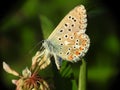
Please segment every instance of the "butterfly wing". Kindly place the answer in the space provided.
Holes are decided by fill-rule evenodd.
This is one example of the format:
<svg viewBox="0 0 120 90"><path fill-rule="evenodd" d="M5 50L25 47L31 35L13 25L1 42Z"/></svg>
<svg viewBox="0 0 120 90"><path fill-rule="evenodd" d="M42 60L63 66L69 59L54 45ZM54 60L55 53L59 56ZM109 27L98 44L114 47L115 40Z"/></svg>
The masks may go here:
<svg viewBox="0 0 120 90"><path fill-rule="evenodd" d="M88 36L85 34L87 23L87 18L86 11L83 5L81 5L76 7L67 14L60 23L55 29L50 36L49 36L44 45L45 45L45 49L47 47L52 54L56 57L57 55L57 57L61 57L63 59L71 61L77 61L79 58L80 57L84 56L84 53L87 52L89 45L90 41Z"/></svg>
<svg viewBox="0 0 120 90"><path fill-rule="evenodd" d="M86 11L86 10L84 6L82 5L76 7L68 13L62 20L59 24L54 30L48 38L49 39L54 39L54 36L59 35L63 33L68 33L68 31L73 31L69 29L73 29L74 32L79 31L82 33L83 31L83 34L86 30L87 23L87 19L86 16L87 18Z"/></svg>

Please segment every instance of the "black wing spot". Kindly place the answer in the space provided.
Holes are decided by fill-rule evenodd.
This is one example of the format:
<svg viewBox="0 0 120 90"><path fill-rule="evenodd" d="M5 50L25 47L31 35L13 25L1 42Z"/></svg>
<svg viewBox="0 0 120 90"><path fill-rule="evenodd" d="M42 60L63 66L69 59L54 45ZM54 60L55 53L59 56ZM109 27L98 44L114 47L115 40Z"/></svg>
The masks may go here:
<svg viewBox="0 0 120 90"><path fill-rule="evenodd" d="M69 20L71 17L72 16L69 16Z"/></svg>
<svg viewBox="0 0 120 90"><path fill-rule="evenodd" d="M66 22L65 24L66 28L68 25Z"/></svg>
<svg viewBox="0 0 120 90"><path fill-rule="evenodd" d="M64 44L61 43L60 45L62 46Z"/></svg>
<svg viewBox="0 0 120 90"><path fill-rule="evenodd" d="M73 31L70 29L68 29L68 31Z"/></svg>
<svg viewBox="0 0 120 90"><path fill-rule="evenodd" d="M61 29L60 32L61 32L65 31Z"/></svg>
<svg viewBox="0 0 120 90"><path fill-rule="evenodd" d="M73 36L71 36L70 39L73 39Z"/></svg>
<svg viewBox="0 0 120 90"><path fill-rule="evenodd" d="M76 22L76 20L73 21Z"/></svg>
<svg viewBox="0 0 120 90"><path fill-rule="evenodd" d="M73 48L75 49L77 47L74 46Z"/></svg>
<svg viewBox="0 0 120 90"><path fill-rule="evenodd" d="M58 38L58 40L63 40L60 38Z"/></svg>
<svg viewBox="0 0 120 90"><path fill-rule="evenodd" d="M70 25L73 27L74 27L74 24Z"/></svg>
<svg viewBox="0 0 120 90"><path fill-rule="evenodd" d="M68 55L71 53L69 52L65 53Z"/></svg>
<svg viewBox="0 0 120 90"><path fill-rule="evenodd" d="M76 21L76 20L73 16L72 19L75 23Z"/></svg>
<svg viewBox="0 0 120 90"><path fill-rule="evenodd" d="M78 45L78 43L75 44Z"/></svg>
<svg viewBox="0 0 120 90"><path fill-rule="evenodd" d="M79 42L78 38L76 41L77 42Z"/></svg>
<svg viewBox="0 0 120 90"><path fill-rule="evenodd" d="M65 38L69 37L67 36L69 35L65 35Z"/></svg>

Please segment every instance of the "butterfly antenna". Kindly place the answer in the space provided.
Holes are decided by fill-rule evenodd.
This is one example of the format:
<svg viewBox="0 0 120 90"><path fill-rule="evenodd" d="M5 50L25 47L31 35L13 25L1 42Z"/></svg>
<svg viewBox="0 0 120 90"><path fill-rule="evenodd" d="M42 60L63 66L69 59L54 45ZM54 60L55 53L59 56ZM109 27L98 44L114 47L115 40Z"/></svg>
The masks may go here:
<svg viewBox="0 0 120 90"><path fill-rule="evenodd" d="M29 55L30 54L39 46L41 47L37 50L41 50L40 51L44 48L43 47L41 44L45 41L43 40L39 42L29 51Z"/></svg>

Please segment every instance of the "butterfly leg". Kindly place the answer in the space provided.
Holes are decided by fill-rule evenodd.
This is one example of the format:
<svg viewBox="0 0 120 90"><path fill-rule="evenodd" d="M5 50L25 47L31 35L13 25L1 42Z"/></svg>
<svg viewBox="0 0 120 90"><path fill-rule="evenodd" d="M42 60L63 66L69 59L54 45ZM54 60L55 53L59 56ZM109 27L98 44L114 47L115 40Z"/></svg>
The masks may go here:
<svg viewBox="0 0 120 90"><path fill-rule="evenodd" d="M54 55L55 63L57 67L58 70L60 70L62 62L62 58L61 58L55 54Z"/></svg>

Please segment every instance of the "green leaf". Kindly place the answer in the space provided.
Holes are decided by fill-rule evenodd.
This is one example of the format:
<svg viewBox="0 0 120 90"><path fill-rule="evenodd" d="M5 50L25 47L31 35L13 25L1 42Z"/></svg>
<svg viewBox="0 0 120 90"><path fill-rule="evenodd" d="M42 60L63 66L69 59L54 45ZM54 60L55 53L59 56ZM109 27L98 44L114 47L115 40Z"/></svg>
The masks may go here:
<svg viewBox="0 0 120 90"><path fill-rule="evenodd" d="M72 80L72 90L78 90L78 89L77 85L76 80Z"/></svg>
<svg viewBox="0 0 120 90"><path fill-rule="evenodd" d="M42 27L43 35L45 39L48 38L48 37L51 33L53 30L53 23L46 17L42 15L40 15L41 27Z"/></svg>

